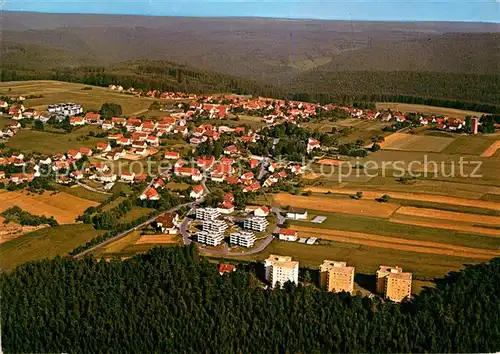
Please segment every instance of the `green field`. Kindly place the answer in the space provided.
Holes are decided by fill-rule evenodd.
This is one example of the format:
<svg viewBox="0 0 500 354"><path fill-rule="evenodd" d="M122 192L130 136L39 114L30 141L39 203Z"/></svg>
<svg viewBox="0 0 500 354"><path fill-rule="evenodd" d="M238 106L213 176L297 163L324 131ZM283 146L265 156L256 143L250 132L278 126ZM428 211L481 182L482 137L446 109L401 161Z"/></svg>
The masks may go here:
<svg viewBox="0 0 500 354"><path fill-rule="evenodd" d="M53 133L44 131L28 130L24 129L20 130L17 134L8 141L7 146L13 149L19 149L23 151L38 152L38 153L52 155L58 153L65 153L70 149L77 149L85 147L90 148L95 148L96 143L100 141L104 141L104 139L94 138L90 138L86 140L77 141L75 138L85 136L91 131L97 130L98 128L94 126L84 126L68 134Z"/></svg>
<svg viewBox="0 0 500 354"><path fill-rule="evenodd" d="M476 263L469 258L424 254L418 254L411 252L391 250L382 248L375 248L337 242L321 241L321 244L311 245L306 245L295 242L290 242L274 240L264 251L257 255L232 257L236 259L261 261L271 254L288 255L299 261L301 267L307 267L316 270L325 259L344 261L356 268L356 273L374 275L380 265L393 265L401 266L405 270L413 273L414 279L429 280L460 269L466 264Z"/></svg>
<svg viewBox="0 0 500 354"><path fill-rule="evenodd" d="M83 87L89 87L89 85L52 81L44 81L32 81L4 82L0 83L0 95L26 95L43 95L43 98L29 99L25 101L25 106L35 108L45 109L47 105L65 102L74 102L82 105L85 110L98 110L103 103L116 103L121 105L125 116L134 115L147 110L153 101L153 99L141 97L137 98L130 95L122 94L112 91L106 88L91 86L93 90L82 90Z"/></svg>
<svg viewBox="0 0 500 354"><path fill-rule="evenodd" d="M128 213L119 219L119 223L126 223L134 221L139 218L143 216L147 215L152 212L152 209L134 206Z"/></svg>
<svg viewBox="0 0 500 354"><path fill-rule="evenodd" d="M499 238L450 230L410 225L402 224L391 222L385 219L371 217L319 211L309 210L307 214L314 215L328 216L322 224L317 224L305 221L293 221L291 225L296 225L321 229L333 229L347 231L351 231L397 237L407 239L436 242L478 248L497 250L500 245Z"/></svg>
<svg viewBox="0 0 500 354"><path fill-rule="evenodd" d="M74 186L70 187L61 185L57 184L59 185L56 185L57 190L59 190L75 196L81 198L101 203L108 199L111 196L105 194L93 192L86 189L80 186Z"/></svg>
<svg viewBox="0 0 500 354"><path fill-rule="evenodd" d="M58 255L65 256L76 247L84 244L101 233L103 231L96 231L91 225L83 224L72 224L68 225L62 225L54 227L46 228L26 234L1 244L0 245L0 268L3 270L10 270L16 266L30 261L53 258Z"/></svg>

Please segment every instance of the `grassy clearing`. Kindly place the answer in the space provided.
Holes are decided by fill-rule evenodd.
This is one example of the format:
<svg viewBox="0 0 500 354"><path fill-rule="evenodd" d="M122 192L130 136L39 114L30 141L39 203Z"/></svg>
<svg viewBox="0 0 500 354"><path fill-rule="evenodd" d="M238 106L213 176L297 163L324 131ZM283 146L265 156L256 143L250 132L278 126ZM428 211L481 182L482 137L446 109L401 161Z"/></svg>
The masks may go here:
<svg viewBox="0 0 500 354"><path fill-rule="evenodd" d="M476 136L459 136L449 145L441 152L448 154L457 154L474 155L479 156L490 146L496 141L496 137Z"/></svg>
<svg viewBox="0 0 500 354"><path fill-rule="evenodd" d="M149 214L152 210L152 209L134 206L126 215L119 219L120 224L121 223L126 223L131 222L145 215Z"/></svg>
<svg viewBox="0 0 500 354"><path fill-rule="evenodd" d="M123 249L130 245L133 245L141 236L140 231L135 231L120 239L112 243L99 248L92 252L93 255L97 257L103 256L106 257L112 255L116 255L120 253Z"/></svg>
<svg viewBox="0 0 500 354"><path fill-rule="evenodd" d="M455 109L451 108L431 106L426 105L412 104L399 103L391 102L380 102L376 104L377 109L389 109L393 111L400 111L404 113L408 113L415 112L424 114L437 115L442 115L450 117L464 118L467 116L476 116L480 117L484 113L473 111Z"/></svg>
<svg viewBox="0 0 500 354"><path fill-rule="evenodd" d="M190 185L186 183L168 182L165 187L170 190L183 190L187 189L192 185Z"/></svg>
<svg viewBox="0 0 500 354"><path fill-rule="evenodd" d="M29 99L24 102L26 106L45 109L47 105L62 102L73 102L81 104L85 110L98 110L103 103L116 103L121 105L123 110L124 115L133 115L137 112L148 109L153 99L143 97L139 98L124 94L114 92L106 88L91 86L93 90L82 90L83 87L89 87L89 85L62 82L46 80L38 81L0 82L0 95L43 95L43 98Z"/></svg>
<svg viewBox="0 0 500 354"><path fill-rule="evenodd" d="M71 149L76 149L84 147L90 148L94 148L97 142L104 141L104 139L94 138L90 138L87 140L77 141L75 138L85 136L91 131L96 131L98 128L94 126L85 126L68 134L54 133L46 131L26 130L24 129L20 131L8 141L7 146L14 149L19 149L23 151L39 152L39 153L51 155L58 153L64 153Z"/></svg>
<svg viewBox="0 0 500 354"><path fill-rule="evenodd" d="M337 242L324 241L316 245L307 245L283 241L274 240L265 250L257 255L234 257L238 259L260 261L266 258L271 254L278 254L289 255L300 262L300 266L315 269L326 259L346 261L350 265L356 267L356 273L363 274L374 274L380 265L397 265L402 267L406 271L412 272L415 279L425 280L429 280L440 277L449 272L458 270L462 268L464 264L476 263L470 259L464 259L457 257L437 255L417 254L419 253L361 246Z"/></svg>
<svg viewBox="0 0 500 354"><path fill-rule="evenodd" d="M15 239L6 242L0 245L0 268L3 270L11 270L16 266L26 262L44 259L50 259L58 255L64 256L78 246L83 244L102 233L93 229L92 225L80 224L72 224L70 225L63 225L55 227L43 229L23 235Z"/></svg>
<svg viewBox="0 0 500 354"><path fill-rule="evenodd" d="M110 196L105 194L93 192L86 189L80 186L74 186L70 187L61 185L57 185L56 187L59 191L67 193L80 198L101 203L108 199Z"/></svg>

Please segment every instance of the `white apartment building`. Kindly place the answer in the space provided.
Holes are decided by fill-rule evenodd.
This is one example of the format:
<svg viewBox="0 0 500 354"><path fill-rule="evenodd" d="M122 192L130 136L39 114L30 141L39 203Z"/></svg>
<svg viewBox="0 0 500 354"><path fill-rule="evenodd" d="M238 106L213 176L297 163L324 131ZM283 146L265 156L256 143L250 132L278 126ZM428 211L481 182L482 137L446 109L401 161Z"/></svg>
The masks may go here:
<svg viewBox="0 0 500 354"><path fill-rule="evenodd" d="M264 261L266 281L269 281L272 287L276 287L277 282L282 286L288 281L295 282L293 283L298 284L299 262L293 261L290 256L271 255Z"/></svg>
<svg viewBox="0 0 500 354"><path fill-rule="evenodd" d="M253 232L243 231L239 231L241 232L235 232L231 233L230 238L230 242L231 244L249 248L253 246L255 242L256 238Z"/></svg>
<svg viewBox="0 0 500 354"><path fill-rule="evenodd" d="M244 228L259 232L263 232L266 231L267 227L268 227L269 223L266 218L262 217L252 217L244 220Z"/></svg>
<svg viewBox="0 0 500 354"><path fill-rule="evenodd" d="M224 235L225 234L216 232L201 231L197 233L197 238L198 242L211 246L217 246L221 244L224 240Z"/></svg>
<svg viewBox="0 0 500 354"><path fill-rule="evenodd" d="M196 210L196 219L202 220L203 221L210 220L214 220L218 218L221 214L219 210L215 208L199 208L197 209Z"/></svg>
<svg viewBox="0 0 500 354"><path fill-rule="evenodd" d="M228 226L225 221L221 220L206 220L202 222L202 229L203 231L220 233L224 233Z"/></svg>

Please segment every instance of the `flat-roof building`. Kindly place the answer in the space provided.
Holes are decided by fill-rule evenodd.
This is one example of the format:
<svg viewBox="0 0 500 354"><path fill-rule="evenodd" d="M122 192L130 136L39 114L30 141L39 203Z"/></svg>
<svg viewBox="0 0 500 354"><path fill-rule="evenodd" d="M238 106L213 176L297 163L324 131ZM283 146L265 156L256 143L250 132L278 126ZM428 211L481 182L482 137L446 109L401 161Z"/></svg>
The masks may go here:
<svg viewBox="0 0 500 354"><path fill-rule="evenodd" d="M410 298L411 296L412 274L408 272L403 272L402 268L398 267L380 266L380 267L376 274L377 276L377 282L376 287L377 293L385 295L384 297L396 302L400 302L406 297Z"/></svg>
<svg viewBox="0 0 500 354"><path fill-rule="evenodd" d="M221 220L207 220L202 222L202 229L203 231L224 233L228 226L225 221Z"/></svg>
<svg viewBox="0 0 500 354"><path fill-rule="evenodd" d="M329 291L338 293L343 291L347 292L352 293L354 288L354 280L355 268L353 267L347 266L346 262L340 262L336 261L324 260L320 267L320 285Z"/></svg>
<svg viewBox="0 0 500 354"><path fill-rule="evenodd" d="M197 234L197 238L198 242L211 246L217 246L221 244L224 240L224 234L219 232L218 232L199 231Z"/></svg>
<svg viewBox="0 0 500 354"><path fill-rule="evenodd" d="M270 283L273 288L279 283L281 286L288 281L298 284L299 262L293 261L290 256L271 255L264 261L266 281L267 279Z"/></svg>
<svg viewBox="0 0 500 354"><path fill-rule="evenodd" d="M259 232L263 232L266 231L267 227L268 227L269 223L264 217L252 217L244 220L244 228L255 231Z"/></svg>
<svg viewBox="0 0 500 354"><path fill-rule="evenodd" d="M243 231L239 231L241 232L235 232L231 233L230 238L230 242L231 244L240 246L245 247L251 247L254 245L256 238L253 232Z"/></svg>
<svg viewBox="0 0 500 354"><path fill-rule="evenodd" d="M213 220L217 219L221 215L220 211L216 208L198 208L195 215L197 219L205 221L206 220Z"/></svg>

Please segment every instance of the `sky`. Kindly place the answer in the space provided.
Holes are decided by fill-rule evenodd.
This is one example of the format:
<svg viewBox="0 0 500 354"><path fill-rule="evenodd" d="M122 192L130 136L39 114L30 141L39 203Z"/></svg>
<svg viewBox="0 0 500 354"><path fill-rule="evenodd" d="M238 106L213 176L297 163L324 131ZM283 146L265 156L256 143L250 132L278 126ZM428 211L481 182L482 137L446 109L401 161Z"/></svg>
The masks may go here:
<svg viewBox="0 0 500 354"><path fill-rule="evenodd" d="M0 0L0 6L3 10L20 11L31 11L61 13L135 14L140 15L215 17L246 17L299 18L345 20L404 21L452 21L491 22L500 23L500 0L417 0L384 1L370 0L342 0L338 1L324 0L262 0L256 1L240 0L98 0Z"/></svg>

